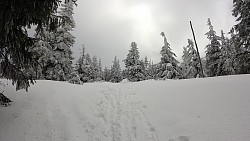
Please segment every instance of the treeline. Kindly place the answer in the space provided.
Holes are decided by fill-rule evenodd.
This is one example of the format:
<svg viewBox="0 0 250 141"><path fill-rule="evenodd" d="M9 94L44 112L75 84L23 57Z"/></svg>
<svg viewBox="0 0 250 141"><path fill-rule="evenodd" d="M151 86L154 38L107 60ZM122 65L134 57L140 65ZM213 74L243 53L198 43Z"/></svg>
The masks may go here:
<svg viewBox="0 0 250 141"><path fill-rule="evenodd" d="M119 82L123 79L127 79L132 82L136 81L140 81L150 79L185 79L203 77L210 77L227 75L244 74L250 74L250 19L248 11L250 11L250 1L238 1L233 1L234 5L233 14L232 15L236 17L237 23L227 34L229 36L225 36L225 32L221 30L219 34L217 34L213 27L210 19L208 19L207 23L209 31L205 34L210 43L205 47L205 57L200 60L197 51L194 47L194 42L189 38L188 41L187 46L183 47L182 63L178 62L175 54L171 49L170 44L169 44L165 35L163 32L161 34L164 39L163 47L160 52L161 58L159 63L154 64L151 60L149 62L147 57L144 59L140 59L139 52L136 42L131 42L131 47L129 51L125 60L121 60L125 63L125 70L121 71L119 61L115 56L114 64L110 69L106 67L100 74L103 74L100 80L115 82ZM90 75L87 75L78 71L80 77L83 82L88 82L82 78ZM87 79L91 81L94 79Z"/></svg>
<svg viewBox="0 0 250 141"><path fill-rule="evenodd" d="M91 57L83 48L82 53L75 66L73 66L73 60L71 48L74 46L75 38L70 32L75 28L75 23L73 17L73 7L75 4L75 0L66 0L63 2L57 0L49 1L41 1L35 0L34 3L30 3L19 5L17 1L13 1L13 3L2 2L0 6L0 11L4 14L0 14L0 28L0 74L2 78L11 79L18 89L28 89L33 80L42 79L61 81L68 81L72 83L80 83L100 81L119 82L126 78L130 81L140 81L150 79L182 79L195 78L203 76L210 77L226 75L243 74L250 74L250 18L249 14L250 8L250 1L244 0L234 0L232 15L236 17L237 23L229 32L229 37L225 36L225 32L216 33L210 20L207 22L209 29L206 35L210 43L206 47L206 56L201 59L202 65L202 69L192 40L188 38L188 45L183 48L183 54L181 63L176 60L176 56L171 47L163 31L160 35L164 38L164 42L160 52L160 62L154 63L146 57L142 60L139 55L139 51L136 43L132 41L131 46L126 58L120 61L117 57L114 57L113 66L102 68L101 60L96 57ZM29 37L25 29L32 25L36 25L36 30L35 37ZM125 63L125 69L121 71L120 63Z"/></svg>
<svg viewBox="0 0 250 141"><path fill-rule="evenodd" d="M206 47L206 54L204 58L201 58L201 65L197 51L194 46L194 42L189 38L187 46L183 47L182 63L179 63L176 59L176 54L172 50L163 31L161 35L164 39L163 47L160 52L161 58L159 63L154 64L151 59L149 62L147 57L144 59L140 59L139 52L136 42L132 42L130 50L128 52L127 57L122 61L125 65L125 69L121 70L119 63L119 61L116 56L110 69L106 67L102 71L100 62L98 65L94 56L92 63L89 54L84 55L84 46L82 56L78 60L76 66L76 70L79 75L82 82L104 81L113 82L119 82L123 80L123 79L127 79L132 82L145 80L152 79L160 80L171 79L186 79L204 77L210 77L227 75L244 74L250 73L249 66L250 68L249 59L249 51L243 46L239 47L238 44L239 38L237 41L237 33L233 27L229 33L230 37L226 37L222 29L220 35L217 35L214 29L210 19L208 19L207 23L209 31L205 34L210 43ZM90 67L95 66L97 67Z"/></svg>
<svg viewBox="0 0 250 141"><path fill-rule="evenodd" d="M136 42L132 42L126 58L120 62L125 63L125 69L121 70L119 59L115 56L111 67L102 68L102 61L95 56L91 57L89 53L86 53L84 45L80 56L77 60L74 68L71 61L68 61L74 59L69 55L73 54L69 51L55 49L45 54L50 57L41 56L42 60L41 63L43 67L39 73L35 73L38 79L45 79L63 81L69 81L70 83L79 84L89 82L104 81L117 83L125 79L132 82L153 79L157 80L174 79L188 79L192 78L221 76L225 75L244 74L250 73L249 66L249 50L247 50L245 46L237 46L240 40L235 28L232 28L229 33L230 37L226 37L222 29L219 36L214 29L210 19L207 22L208 28L208 32L205 34L210 43L206 47L206 54L204 58L201 58L201 65L200 63L198 53L194 46L194 42L189 38L187 44L183 49L182 61L181 63L176 59L177 55L173 52L164 32L160 34L164 40L160 53L160 62L154 64L152 60L148 60L147 56L143 59L140 58L138 47ZM66 58L61 55L61 58L59 52L71 58ZM58 57L58 61L50 55ZM75 39L68 35L69 39ZM48 46L44 49L47 50ZM64 62L60 60L64 60Z"/></svg>

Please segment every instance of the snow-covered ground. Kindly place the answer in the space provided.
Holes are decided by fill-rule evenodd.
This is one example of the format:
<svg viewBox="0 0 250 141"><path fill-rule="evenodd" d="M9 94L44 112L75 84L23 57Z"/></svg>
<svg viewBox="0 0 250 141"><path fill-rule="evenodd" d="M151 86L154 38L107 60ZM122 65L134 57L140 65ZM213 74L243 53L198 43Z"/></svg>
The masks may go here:
<svg viewBox="0 0 250 141"><path fill-rule="evenodd" d="M1 80L6 83L9 83L5 88L4 94L9 98L14 101L10 107L0 107L0 141L167 141L171 139L178 140L179 136L186 136L190 138L190 141L250 141L250 75L238 75L213 78L182 80L175 80L157 81L151 80L140 82L131 83L124 81L118 84L104 82L80 85L75 85L64 82L42 81L38 81L35 85L31 86L28 93L24 91L15 91L15 87L11 85L11 81Z"/></svg>

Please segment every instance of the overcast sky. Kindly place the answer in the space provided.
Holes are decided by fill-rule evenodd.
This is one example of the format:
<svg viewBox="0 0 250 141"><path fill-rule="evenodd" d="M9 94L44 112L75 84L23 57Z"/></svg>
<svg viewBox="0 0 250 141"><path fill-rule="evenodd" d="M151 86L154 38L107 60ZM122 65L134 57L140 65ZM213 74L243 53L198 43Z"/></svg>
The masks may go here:
<svg viewBox="0 0 250 141"><path fill-rule="evenodd" d="M73 34L76 38L76 42L73 48L74 56L77 60L80 54L81 45L84 44L87 52L92 56L95 55L102 59L103 66L111 67L115 55L120 59L120 65L124 67L124 63L121 60L125 59L130 47L131 42L136 42L138 46L141 58L147 57L152 59L154 63L158 63L160 59L160 51L163 44L163 39L159 32L164 32L171 46L173 52L175 52L179 61L181 61L183 46L187 46L187 39L189 38L193 39L189 24L190 19L192 21L196 36L199 49L203 58L205 49L205 45L209 42L204 34L208 31L207 19L211 18L212 23L219 36L222 29L227 33L235 23L235 18L231 15L232 7L232 0L77 0L77 6L74 10L74 17L76 24Z"/></svg>

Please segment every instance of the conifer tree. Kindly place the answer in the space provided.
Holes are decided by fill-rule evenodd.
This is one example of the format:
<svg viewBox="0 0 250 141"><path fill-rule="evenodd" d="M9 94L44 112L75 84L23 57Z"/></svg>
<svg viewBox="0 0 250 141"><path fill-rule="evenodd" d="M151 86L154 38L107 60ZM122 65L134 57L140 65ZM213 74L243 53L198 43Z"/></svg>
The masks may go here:
<svg viewBox="0 0 250 141"><path fill-rule="evenodd" d="M104 80L108 82L111 80L111 72L109 68L107 67L104 68L103 76Z"/></svg>
<svg viewBox="0 0 250 141"><path fill-rule="evenodd" d="M175 59L176 55L171 51L170 44L168 43L165 35L164 32L161 32L162 37L163 35L164 41L164 45L161 50L160 55L161 53L161 60L157 67L157 71L156 78L159 79L173 79L180 78L182 74L180 68L179 69L178 64L179 62Z"/></svg>
<svg viewBox="0 0 250 141"><path fill-rule="evenodd" d="M138 45L134 42L132 42L131 45L131 50L130 48L128 55L127 53L127 58L124 60L126 69L126 75L128 80L133 82L137 81L141 81L145 79L145 72L144 72L142 67L142 63L139 59L139 52L137 46Z"/></svg>
<svg viewBox="0 0 250 141"><path fill-rule="evenodd" d="M45 79L45 75L44 75L46 71L47 66L49 62L49 58L52 58L52 45L49 43L52 37L52 33L51 33L47 30L44 29L40 30L37 29L35 35L35 37L37 40L31 48L30 46L29 52L33 54L33 56L32 57L37 61L38 65L39 66L36 66L35 70L32 69L32 65L30 68L31 72L34 71L35 71L35 75L34 78L39 79Z"/></svg>
<svg viewBox="0 0 250 141"><path fill-rule="evenodd" d="M85 68L84 70L85 66L85 59L86 61L85 49L84 45L82 45L82 49L81 54L77 61L76 60L75 69L78 74L82 74L85 73Z"/></svg>
<svg viewBox="0 0 250 141"><path fill-rule="evenodd" d="M69 83L76 84L82 84L82 82L81 82L79 74L75 71L73 71L71 75L71 77L68 81Z"/></svg>
<svg viewBox="0 0 250 141"><path fill-rule="evenodd" d="M122 81L122 74L120 66L119 61L115 55L115 57L113 63L112 67L111 65L110 77L110 81L113 82L117 83L121 81Z"/></svg>
<svg viewBox="0 0 250 141"><path fill-rule="evenodd" d="M183 57L182 55L183 63L182 61L181 66L183 73L183 77L186 78L195 78L200 76L198 75L202 75L198 73L200 72L199 62L196 50L194 48L194 44L192 40L190 39L188 39L188 45L185 47L183 47Z"/></svg>
<svg viewBox="0 0 250 141"><path fill-rule="evenodd" d="M156 79L157 71L157 64L154 64L152 60L150 60L148 65L148 69L146 70L147 74L147 78L150 79Z"/></svg>
<svg viewBox="0 0 250 141"><path fill-rule="evenodd" d="M143 66L143 69L145 73L145 80L150 79L149 72L149 62L147 56L143 59L145 60L142 60L143 64L142 62Z"/></svg>
<svg viewBox="0 0 250 141"><path fill-rule="evenodd" d="M221 38L220 36L221 44L221 52L219 65L221 69L221 74L224 75L230 75L235 74L234 63L235 63L236 53L234 46L230 43L230 39L224 36L224 33L221 29Z"/></svg>
<svg viewBox="0 0 250 141"><path fill-rule="evenodd" d="M144 60L144 64L145 68L148 68L149 64L148 57L146 56Z"/></svg>
<svg viewBox="0 0 250 141"><path fill-rule="evenodd" d="M16 89L25 89L27 90L30 85L30 83L34 83L33 75L29 73L30 68L35 69L38 65L35 58L32 52L30 52L30 47L33 46L36 40L32 37L29 37L26 29L33 25L37 25L37 27L40 31L43 27L47 27L51 31L55 31L60 24L61 20L60 21L61 17L56 15L58 6L60 5L61 0L42 0L44 1L37 0L27 1L5 0L0 0L0 34L0 64L1 72L2 76L8 79L12 79L13 84L16 84Z"/></svg>
<svg viewBox="0 0 250 141"><path fill-rule="evenodd" d="M51 80L65 81L71 79L71 74L73 73L72 60L73 60L71 48L73 45L75 41L75 37L70 33L73 29L75 25L73 18L73 0L69 0L62 4L62 7L58 13L62 18L61 25L57 28L55 32L49 32L48 28L44 27L43 30L37 30L36 37L38 41L35 45L30 51L31 52L36 53L35 57L40 61L39 64L43 64L39 67L39 73L43 74L42 75L37 77L48 79Z"/></svg>
<svg viewBox="0 0 250 141"><path fill-rule="evenodd" d="M55 33L54 38L52 38L52 42L55 41L52 44L53 49L52 53L52 58L49 59L54 61L52 65L52 61L49 62L51 62L51 66L52 67L48 66L47 71L46 79L50 79L54 80L65 81L71 79L71 74L73 73L72 60L73 60L71 48L73 45L75 41L75 37L70 33L75 27L75 25L73 17L73 2L72 0L68 0L63 4L61 9L59 12L62 18L62 22L60 27L59 27Z"/></svg>
<svg viewBox="0 0 250 141"><path fill-rule="evenodd" d="M250 73L250 18L249 14L250 8L250 1L248 0L233 0L233 11L232 15L236 17L237 24L235 25L234 29L236 32L236 36L234 36L235 45L236 53L236 65L237 65L236 69L237 73L241 74Z"/></svg>
<svg viewBox="0 0 250 141"><path fill-rule="evenodd" d="M93 80L93 76L92 61L90 55L88 54L89 53L85 54L85 48L83 44L82 49L81 55L77 61L75 66L75 70L79 76L81 81L84 83L89 82L92 78Z"/></svg>
<svg viewBox="0 0 250 141"><path fill-rule="evenodd" d="M99 81L103 80L103 76L102 63L101 59L99 59L98 66L98 72L97 77L97 81Z"/></svg>
<svg viewBox="0 0 250 141"><path fill-rule="evenodd" d="M93 82L94 80L93 71L92 64L92 60L89 54L87 52L86 57L86 59L84 65L83 71L84 71L81 75L80 73L81 80L84 82Z"/></svg>
<svg viewBox="0 0 250 141"><path fill-rule="evenodd" d="M97 81L97 80L99 73L99 67L98 63L97 56L93 56L92 59L90 70L91 68L92 72L91 70L92 74L91 72L92 75L92 81Z"/></svg>
<svg viewBox="0 0 250 141"><path fill-rule="evenodd" d="M209 77L222 75L221 72L220 58L220 53L221 55L220 48L219 37L217 36L215 31L214 31L213 27L209 18L208 19L207 25L209 26L209 31L205 34L209 40L210 42L206 47L206 57L205 55L206 61L205 67L206 69L206 73Z"/></svg>

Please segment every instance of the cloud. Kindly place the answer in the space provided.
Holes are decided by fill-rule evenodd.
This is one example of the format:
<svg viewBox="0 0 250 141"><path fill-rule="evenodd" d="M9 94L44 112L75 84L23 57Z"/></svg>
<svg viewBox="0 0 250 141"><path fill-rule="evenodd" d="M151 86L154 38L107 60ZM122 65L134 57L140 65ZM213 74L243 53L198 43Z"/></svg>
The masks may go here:
<svg viewBox="0 0 250 141"><path fill-rule="evenodd" d="M211 18L213 25L219 34L222 28L226 33L234 23L234 18L231 16L232 2L223 0L212 0L208 1L204 0L181 1L171 0L123 0L107 0L103 1L95 0L87 0L81 1L79 0L74 12L76 27L73 33L76 37L76 43L73 49L75 58L79 58L79 48L81 48L81 44L85 44L86 48L86 51L101 58L103 62L104 66L110 66L115 55L121 60L125 59L132 41L137 42L141 58L147 57L152 59L156 64L160 59L160 55L159 53L163 44L163 40L159 33L164 31L173 50L177 54L179 62L181 59L183 46L187 46L187 39L192 37L189 21L192 20L196 35L197 40L202 56L204 56L204 49L208 41L207 40L204 34L208 31L208 27L206 26L207 18ZM122 66L124 64L120 61Z"/></svg>

